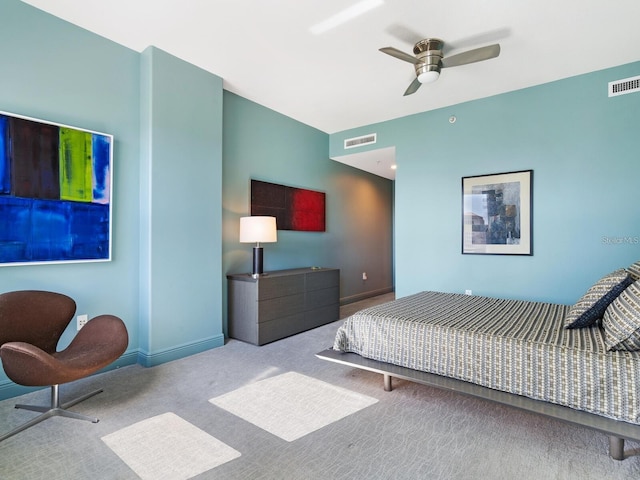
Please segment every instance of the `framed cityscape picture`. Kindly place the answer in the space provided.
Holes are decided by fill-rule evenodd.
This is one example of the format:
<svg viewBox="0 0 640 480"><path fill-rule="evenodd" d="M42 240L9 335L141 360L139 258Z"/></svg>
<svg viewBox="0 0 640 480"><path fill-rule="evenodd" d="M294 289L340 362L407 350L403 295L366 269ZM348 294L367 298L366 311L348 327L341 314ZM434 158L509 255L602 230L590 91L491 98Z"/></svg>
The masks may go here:
<svg viewBox="0 0 640 480"><path fill-rule="evenodd" d="M106 134L8 113L0 111L0 265L10 265L99 261L111 261L113 136Z"/></svg>
<svg viewBox="0 0 640 480"><path fill-rule="evenodd" d="M462 254L488 254L533 255L532 234L532 218L533 170L466 177L462 177Z"/></svg>

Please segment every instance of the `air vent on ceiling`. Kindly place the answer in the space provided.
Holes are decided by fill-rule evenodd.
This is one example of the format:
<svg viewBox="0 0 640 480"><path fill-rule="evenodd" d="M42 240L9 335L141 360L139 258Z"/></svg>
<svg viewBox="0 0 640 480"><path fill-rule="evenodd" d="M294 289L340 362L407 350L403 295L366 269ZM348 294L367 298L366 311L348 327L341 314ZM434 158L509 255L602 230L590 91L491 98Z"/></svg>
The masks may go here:
<svg viewBox="0 0 640 480"><path fill-rule="evenodd" d="M366 135L352 138L344 140L344 149L348 149L362 146L366 145L375 144L377 140L377 134L374 133Z"/></svg>
<svg viewBox="0 0 640 480"><path fill-rule="evenodd" d="M640 76L637 76L628 78L610 82L608 84L608 95L609 97L627 94L640 91Z"/></svg>

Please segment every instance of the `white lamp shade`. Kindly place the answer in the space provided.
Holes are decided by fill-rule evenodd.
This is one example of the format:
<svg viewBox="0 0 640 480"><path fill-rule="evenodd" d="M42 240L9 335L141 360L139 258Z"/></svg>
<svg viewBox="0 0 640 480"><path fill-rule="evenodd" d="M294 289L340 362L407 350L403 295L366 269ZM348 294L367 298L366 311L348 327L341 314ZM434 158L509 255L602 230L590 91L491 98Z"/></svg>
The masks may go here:
<svg viewBox="0 0 640 480"><path fill-rule="evenodd" d="M264 243L275 242L277 241L277 237L276 218L271 216L249 216L249 217L240 217L240 243L251 243L260 242Z"/></svg>

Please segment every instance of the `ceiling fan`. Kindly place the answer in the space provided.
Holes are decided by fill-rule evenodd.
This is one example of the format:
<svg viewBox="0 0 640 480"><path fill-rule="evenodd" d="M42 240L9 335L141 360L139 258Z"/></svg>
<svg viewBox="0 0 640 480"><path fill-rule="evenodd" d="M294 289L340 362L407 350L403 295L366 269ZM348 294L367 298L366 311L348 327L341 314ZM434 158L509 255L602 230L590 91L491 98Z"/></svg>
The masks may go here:
<svg viewBox="0 0 640 480"><path fill-rule="evenodd" d="M415 45L413 49L414 56L392 47L386 47L378 49L382 52L404 61L414 64L416 76L403 95L410 95L416 92L423 83L430 83L436 81L439 76L441 68L446 68L473 63L497 57L500 53L500 44L495 44L474 49L447 57L443 57L443 53L444 41L436 38L429 38L418 41Z"/></svg>

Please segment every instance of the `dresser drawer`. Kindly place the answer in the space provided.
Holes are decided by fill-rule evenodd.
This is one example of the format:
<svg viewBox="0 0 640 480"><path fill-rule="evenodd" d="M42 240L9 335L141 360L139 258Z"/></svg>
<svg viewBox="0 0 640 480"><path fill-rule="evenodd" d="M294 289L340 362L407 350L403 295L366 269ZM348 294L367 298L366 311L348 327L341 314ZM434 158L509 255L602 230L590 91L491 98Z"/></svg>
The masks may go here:
<svg viewBox="0 0 640 480"><path fill-rule="evenodd" d="M257 345L261 345L299 333L308 329L307 323L305 320L305 314L300 314L277 318L271 321L259 324L258 339Z"/></svg>
<svg viewBox="0 0 640 480"><path fill-rule="evenodd" d="M339 303L339 286L316 290L308 291L305 298L305 310L311 310L320 307Z"/></svg>
<svg viewBox="0 0 640 480"><path fill-rule="evenodd" d="M285 276L275 275L271 277L267 276L260 278L258 285L258 300L264 300L274 298L283 297L303 293L305 288L304 280L304 275L300 274L301 275L293 275Z"/></svg>
<svg viewBox="0 0 640 480"><path fill-rule="evenodd" d="M304 312L305 308L305 296L303 292L298 294L264 300L258 302L258 323L267 322L279 317L284 317Z"/></svg>
<svg viewBox="0 0 640 480"><path fill-rule="evenodd" d="M316 271L313 271L306 274L306 287L307 291L319 289L324 289L330 287L339 286L339 270L320 270Z"/></svg>
<svg viewBox="0 0 640 480"><path fill-rule="evenodd" d="M339 303L318 308L314 310L305 312L304 325L305 323L305 329L310 329L336 321L339 319Z"/></svg>

